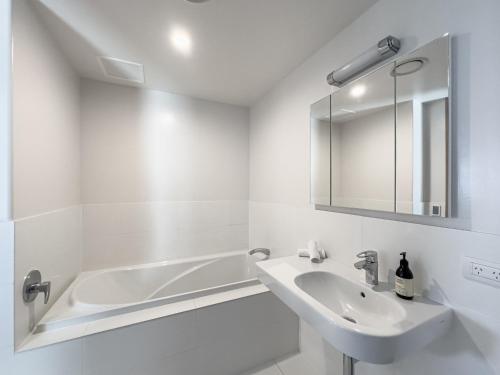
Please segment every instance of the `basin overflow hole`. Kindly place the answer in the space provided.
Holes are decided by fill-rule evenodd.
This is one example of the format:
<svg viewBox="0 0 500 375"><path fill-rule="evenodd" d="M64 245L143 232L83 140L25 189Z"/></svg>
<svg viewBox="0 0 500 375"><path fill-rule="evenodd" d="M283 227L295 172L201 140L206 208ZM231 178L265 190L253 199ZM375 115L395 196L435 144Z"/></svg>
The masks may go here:
<svg viewBox="0 0 500 375"><path fill-rule="evenodd" d="M342 318L352 323L356 324L357 322L356 320L348 316L342 316Z"/></svg>
<svg viewBox="0 0 500 375"><path fill-rule="evenodd" d="M360 292L360 296L363 298L367 297L366 296L364 292Z"/></svg>

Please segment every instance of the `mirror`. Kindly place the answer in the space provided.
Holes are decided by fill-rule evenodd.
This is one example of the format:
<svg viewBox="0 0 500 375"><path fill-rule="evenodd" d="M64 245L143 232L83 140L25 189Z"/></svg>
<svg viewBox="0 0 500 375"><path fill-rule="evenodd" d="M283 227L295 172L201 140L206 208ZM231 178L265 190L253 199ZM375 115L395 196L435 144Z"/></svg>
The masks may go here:
<svg viewBox="0 0 500 375"><path fill-rule="evenodd" d="M449 36L444 36L353 81L311 106L311 200L314 204L408 214L447 217L450 210L449 197L450 174L449 161L450 150L449 99L449 65L450 57Z"/></svg>
<svg viewBox="0 0 500 375"><path fill-rule="evenodd" d="M394 211L394 157L395 147L394 124L394 88L393 79L390 74L394 66L390 65L382 68L346 86L332 94L332 147L331 151L332 165L332 206L366 209L381 211Z"/></svg>
<svg viewBox="0 0 500 375"><path fill-rule="evenodd" d="M397 150L396 165L396 212L417 215L426 215L447 217L449 208L449 170L448 166L449 144L449 37L444 37L434 41L396 61L392 74L396 80L396 100L397 104L396 119Z"/></svg>
<svg viewBox="0 0 500 375"><path fill-rule="evenodd" d="M311 202L315 204L324 205L330 205L330 185L331 181L330 176L330 151L331 147L330 140L331 133L330 118L330 96L329 96L315 103L311 106L310 127L311 167Z"/></svg>

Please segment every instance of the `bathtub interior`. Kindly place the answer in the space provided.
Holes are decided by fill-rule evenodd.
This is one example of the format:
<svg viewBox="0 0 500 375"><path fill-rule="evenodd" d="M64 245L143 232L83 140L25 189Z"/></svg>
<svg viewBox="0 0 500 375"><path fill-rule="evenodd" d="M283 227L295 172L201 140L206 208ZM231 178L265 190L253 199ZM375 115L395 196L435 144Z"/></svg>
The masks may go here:
<svg viewBox="0 0 500 375"><path fill-rule="evenodd" d="M207 289L222 285L235 283L257 277L252 260L248 260L246 254L241 255L230 257L223 257L216 259L195 267L185 272L159 288L154 294L150 295L148 299L161 298L199 290Z"/></svg>
<svg viewBox="0 0 500 375"><path fill-rule="evenodd" d="M38 331L79 323L83 321L116 315L123 313L180 301L195 297L251 285L260 284L256 278L255 257L248 257L246 249L232 252L193 258L168 261L151 264L122 267L81 273L73 282L40 321L38 325Z"/></svg>
<svg viewBox="0 0 500 375"><path fill-rule="evenodd" d="M186 271L192 265L181 263L167 266L149 267L111 270L92 273L87 277L80 280L77 287L73 289L70 299L71 305L114 305L135 303L146 299L154 290L157 285L163 284L177 275Z"/></svg>

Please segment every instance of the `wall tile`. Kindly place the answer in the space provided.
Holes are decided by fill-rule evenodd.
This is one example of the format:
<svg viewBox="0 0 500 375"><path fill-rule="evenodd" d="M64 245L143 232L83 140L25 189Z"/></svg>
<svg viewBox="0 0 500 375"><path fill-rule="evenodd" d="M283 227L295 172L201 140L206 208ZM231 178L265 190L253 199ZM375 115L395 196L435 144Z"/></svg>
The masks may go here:
<svg viewBox="0 0 500 375"><path fill-rule="evenodd" d="M15 249L16 253L14 294L15 298L15 332L16 344L20 343L34 325L57 299L81 270L81 207L73 207L16 221L15 226ZM43 304L43 297L39 296L33 303L26 305L22 299L22 285L25 277L29 271L38 268L42 274L42 280L51 281L51 294L48 306Z"/></svg>
<svg viewBox="0 0 500 375"><path fill-rule="evenodd" d="M176 258L205 255L214 253L244 249L248 248L248 221L244 217L248 212L248 201L195 201L191 202L156 202L88 205L83 206L83 255L84 270L154 262Z"/></svg>
<svg viewBox="0 0 500 375"><path fill-rule="evenodd" d="M12 159L13 217L17 219L79 204L80 198L80 127L79 78L54 40L34 10L32 1L13 1L12 33L15 40L13 44L13 54L14 66L12 80Z"/></svg>
<svg viewBox="0 0 500 375"><path fill-rule="evenodd" d="M314 367L315 371L318 375L326 375L339 372L342 367L342 354L336 350L322 338L318 332L303 320L300 320L300 347L302 360Z"/></svg>
<svg viewBox="0 0 500 375"><path fill-rule="evenodd" d="M12 348L0 350L0 373L7 375L30 375L34 374L41 375L82 375L82 344L81 340L76 340L30 351L18 353L14 353Z"/></svg>
<svg viewBox="0 0 500 375"><path fill-rule="evenodd" d="M9 283L10 284L0 284L0 299L1 303L0 314L0 351L4 349L10 349L12 350L14 342L14 305L13 284Z"/></svg>
<svg viewBox="0 0 500 375"><path fill-rule="evenodd" d="M259 368L253 369L243 374L240 375L283 375L284 373L280 371L280 370L277 365L273 362L273 363L262 366L257 367Z"/></svg>
<svg viewBox="0 0 500 375"><path fill-rule="evenodd" d="M258 365L298 350L298 320L296 315L292 312L271 293L266 293L204 308L197 310L198 341L201 346L201 361L205 375L228 375L237 374L253 368Z"/></svg>
<svg viewBox="0 0 500 375"><path fill-rule="evenodd" d="M201 364L200 359L199 348L189 350L168 356L163 356L133 363L129 369L124 370L119 375L187 375L204 374L204 370Z"/></svg>
<svg viewBox="0 0 500 375"><path fill-rule="evenodd" d="M11 221L0 222L0 284L12 284L14 279L14 223Z"/></svg>
<svg viewBox="0 0 500 375"><path fill-rule="evenodd" d="M156 363L163 360L168 356L195 348L197 344L195 325L195 313L191 311L155 320L94 335L84 338L84 375L90 375L107 374L111 373L130 374L137 370L151 362Z"/></svg>
<svg viewBox="0 0 500 375"><path fill-rule="evenodd" d="M276 362L278 367L282 374L289 375L315 374L316 375L320 373L317 366L313 365L306 356L302 353L298 353L287 357L279 359ZM333 374L335 372L329 372Z"/></svg>
<svg viewBox="0 0 500 375"><path fill-rule="evenodd" d="M154 90L145 90L86 79L81 79L82 199L83 203L109 203L159 201L191 201L248 200L248 108L212 102Z"/></svg>

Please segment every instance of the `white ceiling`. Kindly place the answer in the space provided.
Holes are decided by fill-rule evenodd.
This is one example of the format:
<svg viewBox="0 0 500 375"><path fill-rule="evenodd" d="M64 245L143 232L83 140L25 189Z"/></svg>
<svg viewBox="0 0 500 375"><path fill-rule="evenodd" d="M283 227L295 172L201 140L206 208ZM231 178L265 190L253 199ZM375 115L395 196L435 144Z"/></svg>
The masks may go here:
<svg viewBox="0 0 500 375"><path fill-rule="evenodd" d="M249 106L282 78L373 4L377 0L213 0L198 5L179 0L39 0L37 8L77 71L81 76L100 80L120 83L104 76L95 56L109 56L144 64L145 87L222 102ZM192 39L192 51L190 55L183 55L170 46L169 31L176 26L188 31Z"/></svg>

